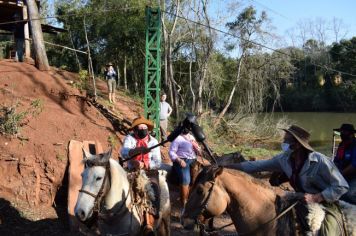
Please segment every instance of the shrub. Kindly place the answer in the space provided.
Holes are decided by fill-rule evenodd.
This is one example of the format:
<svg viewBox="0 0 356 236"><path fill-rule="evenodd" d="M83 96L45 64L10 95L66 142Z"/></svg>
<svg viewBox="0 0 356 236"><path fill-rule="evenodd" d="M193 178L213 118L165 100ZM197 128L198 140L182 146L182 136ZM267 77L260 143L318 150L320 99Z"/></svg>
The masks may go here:
<svg viewBox="0 0 356 236"><path fill-rule="evenodd" d="M80 70L79 72L79 76L78 80L73 83L73 86L81 91L86 90L88 90L89 86L89 82L88 84L89 78L89 74L87 70Z"/></svg>

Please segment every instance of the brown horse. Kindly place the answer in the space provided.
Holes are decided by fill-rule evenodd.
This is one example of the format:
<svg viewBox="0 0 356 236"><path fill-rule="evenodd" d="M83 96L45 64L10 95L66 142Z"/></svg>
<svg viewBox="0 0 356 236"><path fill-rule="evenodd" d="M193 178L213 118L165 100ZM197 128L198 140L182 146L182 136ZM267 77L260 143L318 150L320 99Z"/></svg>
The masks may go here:
<svg viewBox="0 0 356 236"><path fill-rule="evenodd" d="M277 221L270 221L276 217L278 210L278 205L280 199L270 187L266 186L261 182L252 178L246 174L236 170L227 169L211 166L204 169L199 175L194 185L187 204L184 223L186 228L191 228L194 224L193 218L202 221L208 218L220 215L224 212L227 211L240 235L279 235L278 230L278 224L284 224L283 231L280 235L293 235L294 227L289 220L292 217L288 217L289 213Z"/></svg>
<svg viewBox="0 0 356 236"><path fill-rule="evenodd" d="M214 166L204 168L197 178L187 203L184 224L186 228L192 228L195 219L201 222L209 218L220 215L226 211L230 216L237 230L239 235L262 235L266 236L273 235L296 235L295 225L293 221L292 211L288 211L291 202L296 202L296 199L284 199L283 195L287 192L281 191L277 194L275 189L264 183L240 171ZM317 233L323 220L324 214L319 204L311 204L307 206L311 211L306 218L312 228L313 233ZM346 224L349 235L356 235L355 219L354 215L356 211L355 207L349 204L340 201L340 205L346 219ZM318 211L320 208L322 215Z"/></svg>

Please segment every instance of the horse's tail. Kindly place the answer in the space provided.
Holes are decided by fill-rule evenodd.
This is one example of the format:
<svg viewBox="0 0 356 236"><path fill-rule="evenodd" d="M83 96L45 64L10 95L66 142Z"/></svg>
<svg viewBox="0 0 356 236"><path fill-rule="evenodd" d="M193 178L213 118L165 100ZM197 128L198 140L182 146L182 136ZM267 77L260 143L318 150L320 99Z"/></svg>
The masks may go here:
<svg viewBox="0 0 356 236"><path fill-rule="evenodd" d="M160 201L159 218L156 225L159 235L170 235L170 216L171 208L169 192L168 185L166 180L167 172L163 170L159 170L158 181L159 179L160 195Z"/></svg>

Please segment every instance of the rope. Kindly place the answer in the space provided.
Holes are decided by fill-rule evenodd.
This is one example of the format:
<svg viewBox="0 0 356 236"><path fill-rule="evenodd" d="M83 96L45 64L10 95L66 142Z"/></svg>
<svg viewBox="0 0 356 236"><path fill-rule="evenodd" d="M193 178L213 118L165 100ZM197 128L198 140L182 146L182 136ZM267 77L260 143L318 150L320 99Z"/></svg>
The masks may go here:
<svg viewBox="0 0 356 236"><path fill-rule="evenodd" d="M202 26L209 29L209 30L213 30L220 33L236 38L245 42L253 44L260 47L265 48L280 54L293 58L293 56L288 53L282 51L265 45L251 40L245 39L235 34L213 27L210 26L197 21L192 20L183 16L173 13L164 10L160 10L163 12L170 15L180 18L193 23L197 25ZM348 75L354 77L356 77L354 74L337 70L330 68L325 65L315 64L317 63L309 63L317 67L342 74Z"/></svg>

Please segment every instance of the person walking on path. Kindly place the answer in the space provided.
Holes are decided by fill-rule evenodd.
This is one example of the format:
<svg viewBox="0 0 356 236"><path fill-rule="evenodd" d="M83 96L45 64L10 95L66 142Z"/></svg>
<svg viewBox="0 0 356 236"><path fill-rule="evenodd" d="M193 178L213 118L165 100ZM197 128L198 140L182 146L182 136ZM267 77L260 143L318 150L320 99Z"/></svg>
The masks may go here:
<svg viewBox="0 0 356 236"><path fill-rule="evenodd" d="M109 98L109 102L111 103L115 103L116 101L115 97L116 81L117 74L114 68L112 63L108 63L106 66L106 69L104 73L107 81L108 90Z"/></svg>
<svg viewBox="0 0 356 236"><path fill-rule="evenodd" d="M191 135L188 129L184 128L181 135L180 135L172 142L169 150L169 154L170 158L173 163L173 170L175 175L177 176L180 187L181 201L182 206L181 217L184 213L184 209L188 199L189 191L189 186L191 183L191 168L192 164L196 161L197 155L201 155L201 149L195 139L193 135Z"/></svg>

